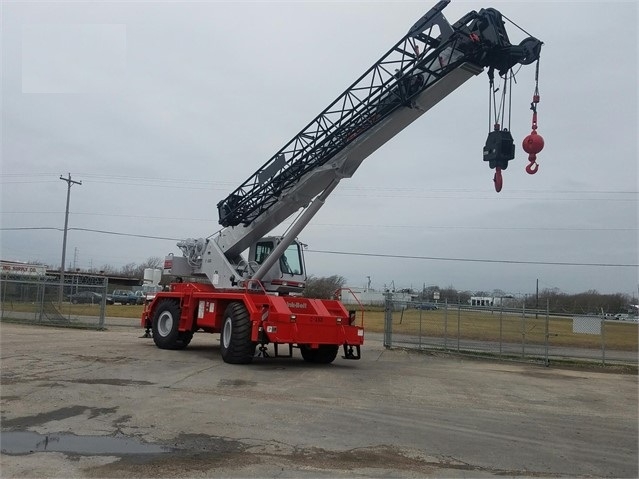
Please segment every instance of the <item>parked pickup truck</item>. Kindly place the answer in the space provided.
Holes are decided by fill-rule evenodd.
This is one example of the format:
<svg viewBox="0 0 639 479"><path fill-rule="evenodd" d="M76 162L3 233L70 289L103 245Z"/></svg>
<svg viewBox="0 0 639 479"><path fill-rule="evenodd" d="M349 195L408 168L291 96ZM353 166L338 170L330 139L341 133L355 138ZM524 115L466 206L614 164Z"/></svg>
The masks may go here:
<svg viewBox="0 0 639 479"><path fill-rule="evenodd" d="M123 305L131 305L140 304L138 296L136 296L134 292L129 290L114 290L110 296L114 303L120 303Z"/></svg>

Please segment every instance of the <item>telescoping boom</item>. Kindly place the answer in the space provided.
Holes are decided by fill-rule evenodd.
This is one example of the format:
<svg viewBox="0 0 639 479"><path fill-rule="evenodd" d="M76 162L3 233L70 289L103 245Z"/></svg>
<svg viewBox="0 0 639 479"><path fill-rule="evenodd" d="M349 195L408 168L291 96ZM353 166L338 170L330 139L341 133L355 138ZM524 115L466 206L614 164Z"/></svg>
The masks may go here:
<svg viewBox="0 0 639 479"><path fill-rule="evenodd" d="M158 293L142 314L142 325L161 348L182 348L188 346L194 331L201 330L221 334L221 352L224 360L233 363L251 362L258 346L262 356L268 355L267 345L272 343L278 356L278 346L287 345L289 354L297 347L306 361L333 362L341 345L346 359L358 359L363 341L363 324L356 325L356 315L337 301L301 297L306 278L302 249L297 237L343 178L351 177L367 157L473 76L488 68L490 78L496 72L505 79L514 65L527 65L539 59L542 42L530 36L517 45L511 45L501 12L490 8L470 12L451 25L441 13L450 0L442 0L421 17L395 45L252 175L217 205L221 230L210 239L186 239L178 243L182 256L169 255L165 262L165 274L178 278L167 292ZM497 124L484 149L484 159L500 174L514 156L514 146L509 132ZM300 213L283 237L264 236L301 209Z"/></svg>

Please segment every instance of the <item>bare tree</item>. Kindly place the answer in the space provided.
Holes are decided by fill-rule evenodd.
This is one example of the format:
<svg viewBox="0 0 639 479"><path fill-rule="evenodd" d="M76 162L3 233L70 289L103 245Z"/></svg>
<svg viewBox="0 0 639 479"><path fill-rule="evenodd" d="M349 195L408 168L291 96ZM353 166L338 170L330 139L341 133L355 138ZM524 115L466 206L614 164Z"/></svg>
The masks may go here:
<svg viewBox="0 0 639 479"><path fill-rule="evenodd" d="M99 272L103 274L110 275L112 275L118 273L118 270L114 267L113 266L108 264L104 264L99 268Z"/></svg>
<svg viewBox="0 0 639 479"><path fill-rule="evenodd" d="M137 275L137 271L138 267L137 267L136 263L129 263L125 265L120 269L120 274L122 274L122 276L132 277L136 277Z"/></svg>
<svg viewBox="0 0 639 479"><path fill-rule="evenodd" d="M334 275L329 277L320 277L308 276L304 293L304 297L323 299L333 299L336 291L345 285L346 281L344 277L338 275Z"/></svg>
<svg viewBox="0 0 639 479"><path fill-rule="evenodd" d="M141 279L144 277L144 269L162 269L163 265L163 261L160 257L152 256L153 257L148 257L145 261L136 267L135 276Z"/></svg>

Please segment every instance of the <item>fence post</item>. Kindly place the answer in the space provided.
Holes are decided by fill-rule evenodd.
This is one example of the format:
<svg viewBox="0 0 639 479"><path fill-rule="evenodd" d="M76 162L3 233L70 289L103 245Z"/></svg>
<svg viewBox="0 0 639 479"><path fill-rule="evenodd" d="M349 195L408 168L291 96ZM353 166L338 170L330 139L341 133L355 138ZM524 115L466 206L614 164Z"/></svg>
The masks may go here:
<svg viewBox="0 0 639 479"><path fill-rule="evenodd" d="M445 304L444 321L444 349L446 352L447 348L447 330L448 310L448 302L447 299Z"/></svg>
<svg viewBox="0 0 639 479"><path fill-rule="evenodd" d="M460 348L460 321L461 309L460 305L458 305L458 309L457 326L457 351L459 354Z"/></svg>
<svg viewBox="0 0 639 479"><path fill-rule="evenodd" d="M42 323L43 321L46 292L46 282L38 280L38 289L37 300L39 308L38 315L38 319L37 323Z"/></svg>
<svg viewBox="0 0 639 479"><path fill-rule="evenodd" d="M502 355L503 341L503 301L502 299L500 307L499 326L499 354L500 360Z"/></svg>
<svg viewBox="0 0 639 479"><path fill-rule="evenodd" d="M525 359L525 327L526 315L525 302L522 308L522 320L521 324L522 344L522 351L521 355L522 359Z"/></svg>
<svg viewBox="0 0 639 479"><path fill-rule="evenodd" d="M601 339L602 359L602 365L605 366L605 316L606 315L602 315L601 320Z"/></svg>
<svg viewBox="0 0 639 479"><path fill-rule="evenodd" d="M383 345L387 348L392 348L392 292L386 292L385 296L385 300L384 304L385 306L384 315L385 313L384 322L384 341Z"/></svg>
<svg viewBox="0 0 639 479"><path fill-rule="evenodd" d="M6 293L6 281L2 275L0 275L0 315L4 314L5 305Z"/></svg>
<svg viewBox="0 0 639 479"><path fill-rule="evenodd" d="M418 345L418 349L420 349L421 351L422 345L422 323L423 315L423 311L420 307L419 320L419 332Z"/></svg>
<svg viewBox="0 0 639 479"><path fill-rule="evenodd" d="M100 315L98 321L98 329L103 330L105 327L106 301L107 297L108 285L108 278L105 276L104 278L102 292L102 298L100 308Z"/></svg>
<svg viewBox="0 0 639 479"><path fill-rule="evenodd" d="M545 352L544 363L547 368L549 365L549 298L547 298L546 305L546 309L545 332Z"/></svg>

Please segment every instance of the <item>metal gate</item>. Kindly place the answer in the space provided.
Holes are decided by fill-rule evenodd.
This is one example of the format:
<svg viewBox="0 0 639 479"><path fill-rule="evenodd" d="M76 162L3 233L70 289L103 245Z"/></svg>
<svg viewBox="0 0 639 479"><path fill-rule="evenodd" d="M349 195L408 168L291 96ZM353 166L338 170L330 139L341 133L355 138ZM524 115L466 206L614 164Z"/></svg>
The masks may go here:
<svg viewBox="0 0 639 479"><path fill-rule="evenodd" d="M597 315L579 317L551 315L547 307L543 310L511 309L500 306L482 307L458 304L439 303L441 304L395 301L389 293L385 302L384 335L384 347L400 347L423 350L442 351L504 359L539 362L548 365L552 362L579 360L590 361L605 365L615 363L637 365L637 323L616 321Z"/></svg>
<svg viewBox="0 0 639 479"><path fill-rule="evenodd" d="M102 276L78 275L66 275L64 285L54 278L48 277L22 278L18 276L2 275L0 279L0 316L3 321L12 321L32 324L103 329L105 325L105 319L108 279Z"/></svg>

